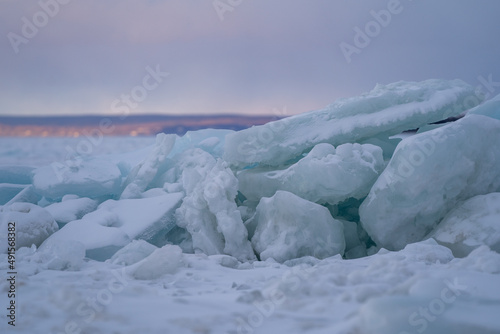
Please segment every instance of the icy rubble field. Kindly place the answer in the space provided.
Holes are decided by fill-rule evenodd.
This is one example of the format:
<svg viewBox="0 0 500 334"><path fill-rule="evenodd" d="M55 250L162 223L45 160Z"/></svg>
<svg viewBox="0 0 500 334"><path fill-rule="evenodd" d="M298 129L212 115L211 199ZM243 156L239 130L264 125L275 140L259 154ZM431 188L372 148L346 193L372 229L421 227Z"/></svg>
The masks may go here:
<svg viewBox="0 0 500 334"><path fill-rule="evenodd" d="M206 130L191 132L182 137L161 134L155 138L85 139L0 139L0 300L3 311L0 333L252 333L500 333L500 96L484 103L472 87L461 81L430 80L418 83L401 82L380 86L358 97L338 100L323 110L309 112L242 131ZM16 222L16 327L9 326L8 319L8 222ZM459 121L431 126L427 124L466 113ZM93 154L69 154L86 145L94 145ZM403 131L419 128L417 135L396 136Z"/></svg>

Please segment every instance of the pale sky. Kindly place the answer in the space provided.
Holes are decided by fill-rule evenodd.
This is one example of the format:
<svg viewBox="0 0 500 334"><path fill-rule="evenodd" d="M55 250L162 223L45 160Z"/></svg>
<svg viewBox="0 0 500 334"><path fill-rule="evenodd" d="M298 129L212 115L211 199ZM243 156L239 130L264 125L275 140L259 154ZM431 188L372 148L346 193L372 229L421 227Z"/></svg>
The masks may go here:
<svg viewBox="0 0 500 334"><path fill-rule="evenodd" d="M126 108L135 113L194 114L229 113L289 115L322 108L339 98L357 95L370 90L378 83L385 84L400 80L417 81L433 78L461 79L494 95L500 94L500 19L500 0L370 0L71 0L0 0L0 115L115 114Z"/></svg>

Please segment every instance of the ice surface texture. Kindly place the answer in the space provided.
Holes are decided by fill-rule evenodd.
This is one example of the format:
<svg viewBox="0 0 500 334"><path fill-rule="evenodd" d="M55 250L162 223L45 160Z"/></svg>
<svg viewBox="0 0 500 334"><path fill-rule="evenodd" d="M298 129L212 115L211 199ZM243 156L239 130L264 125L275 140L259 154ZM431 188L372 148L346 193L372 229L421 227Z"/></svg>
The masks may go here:
<svg viewBox="0 0 500 334"><path fill-rule="evenodd" d="M15 241L16 249L23 247L31 247L32 244L38 246L48 237L58 230L58 226L49 212L39 206L29 203L15 203L0 208L0 237L0 253L7 253L7 233L10 222L15 223Z"/></svg>
<svg viewBox="0 0 500 334"><path fill-rule="evenodd" d="M191 234L193 245L193 251L202 252L210 255L223 253L231 255L242 261L256 259L248 238L248 234L236 205L235 200L238 186L238 182L232 171L228 168L225 162L219 159L217 160L206 152L200 149L189 149L181 155L179 167L182 172L180 177L186 196L183 200L181 207L176 211L177 225L187 230Z"/></svg>
<svg viewBox="0 0 500 334"><path fill-rule="evenodd" d="M381 134L389 136L398 134L404 130L415 129L423 125L458 115L479 103L473 87L459 80L448 81L442 80L428 80L420 83L410 82L399 82L387 85L378 85L370 92L357 97L340 99L323 110L305 113L230 134L226 137L224 159L234 165L242 166L258 163L266 165L278 166L308 151L317 144L326 142L336 146L345 143L359 142Z"/></svg>
<svg viewBox="0 0 500 334"><path fill-rule="evenodd" d="M255 249L260 255L261 260L272 258L279 262L306 256L313 256L321 259L338 254L343 254L345 247L345 243L342 223L332 217L327 208L303 199L291 193L284 191L278 191L272 198L261 198L254 218L257 225L252 241Z"/></svg>
<svg viewBox="0 0 500 334"><path fill-rule="evenodd" d="M33 184L37 192L48 198L55 199L61 199L64 195L73 194L83 197L97 197L107 195L115 195L119 193L121 185L121 173L118 167L113 163L105 159L94 159L90 160L75 160L70 164L54 163L50 165L38 168L33 173Z"/></svg>
<svg viewBox="0 0 500 334"><path fill-rule="evenodd" d="M474 196L500 191L500 135L500 121L485 116L471 115L448 125L404 139L398 146L389 164L372 188L368 196L361 206L359 212L362 225L378 245L393 250L401 249L406 245L420 240L435 227L444 216L459 203ZM489 143L487 149L484 143Z"/></svg>
<svg viewBox="0 0 500 334"><path fill-rule="evenodd" d="M462 257L467 255L474 249L482 245L488 245L491 249L500 253L500 193L492 193L485 195L479 195L471 198L449 212L443 219L438 226L429 236L435 239L441 244L445 245L453 251L454 255Z"/></svg>
<svg viewBox="0 0 500 334"><path fill-rule="evenodd" d="M283 170L278 170L270 168L257 168L244 170L238 174L239 190L248 200L257 201L264 197L269 197L275 194L277 190L286 190L312 202L335 204L351 197L359 199L367 195L371 187L385 166L383 160L381 147L367 144L342 144L335 149L332 145L325 143L317 145L303 158L295 164Z"/></svg>
<svg viewBox="0 0 500 334"><path fill-rule="evenodd" d="M82 219L73 221L67 224L50 238L54 240L73 240L82 243L85 247L88 257L101 260L107 259L119 249L129 243L134 239L141 239L150 240L161 230L167 232L175 226L173 215L182 198L182 193L174 193L150 198L119 200L121 201L109 200L103 203L94 211L86 215Z"/></svg>

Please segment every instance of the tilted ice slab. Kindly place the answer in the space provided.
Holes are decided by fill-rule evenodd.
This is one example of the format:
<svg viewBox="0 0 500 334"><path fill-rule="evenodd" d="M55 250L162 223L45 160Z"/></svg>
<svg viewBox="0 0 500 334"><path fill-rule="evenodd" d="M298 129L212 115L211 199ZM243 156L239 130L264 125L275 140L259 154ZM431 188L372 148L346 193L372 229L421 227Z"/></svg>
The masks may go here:
<svg viewBox="0 0 500 334"><path fill-rule="evenodd" d="M368 196L362 204L359 211L362 225L378 246L393 250L402 249L406 244L420 240L433 229L446 214L459 203L474 196L500 191L500 121L485 116L470 115L446 126L404 139L398 146L389 164L373 186Z"/></svg>
<svg viewBox="0 0 500 334"><path fill-rule="evenodd" d="M276 166L296 157L319 143L326 142L336 146L340 144L358 142L380 134L395 135L405 130L418 128L423 125L458 115L480 103L473 87L460 80L429 80L421 82L399 82L386 85L378 85L370 92L357 97L340 99L325 109L305 113L230 134L226 138L224 159L234 165L244 166L254 163L260 163Z"/></svg>
<svg viewBox="0 0 500 334"><path fill-rule="evenodd" d="M455 256L466 256L474 249L482 245L488 245L491 249L500 253L500 193L492 193L485 195L479 195L469 199L448 213L433 232L428 236L433 238L439 243L449 247L453 252Z"/></svg>
<svg viewBox="0 0 500 334"><path fill-rule="evenodd" d="M368 144L363 145L357 144L342 144L335 149L331 144L323 143L317 145L303 158L295 164L284 170L274 170L270 168L259 168L243 170L238 174L239 190L248 200L258 201L263 197L271 197L279 190L284 190L293 193L298 196L313 202L335 204L350 197L359 199L367 195L371 187L385 166L383 159L381 147Z"/></svg>
<svg viewBox="0 0 500 334"><path fill-rule="evenodd" d="M343 231L343 224L333 218L327 208L303 199L291 193L284 191L279 191L271 198L262 198L258 205L254 219L257 225L252 241L254 248L260 255L261 260L272 258L280 263L288 260L305 256L313 256L321 259L338 254L343 254L345 247L345 243Z"/></svg>
<svg viewBox="0 0 500 334"><path fill-rule="evenodd" d="M156 136L156 142L154 147L148 156L129 173L125 182L126 186L119 199L136 198L140 198L142 193L143 193L154 178L158 172L158 170L164 162L174 146L176 140L176 136L171 134L169 135L161 133Z"/></svg>
<svg viewBox="0 0 500 334"><path fill-rule="evenodd" d="M121 170L112 162L102 159L78 160L72 161L69 163L53 163L50 165L38 168L33 173L33 184L36 191L47 198L54 199L61 199L64 195L73 194L83 197L87 197L94 198L109 195L115 195L119 193L121 189Z"/></svg>
<svg viewBox="0 0 500 334"><path fill-rule="evenodd" d="M49 212L38 206L30 203L15 203L0 208L0 253L6 253L8 246L13 248L8 242L14 239L15 248L18 249L22 247L29 247L33 244L39 246L45 239L58 230L58 226ZM9 241L8 237L12 238ZM8 234L10 231L11 235Z"/></svg>
<svg viewBox="0 0 500 334"><path fill-rule="evenodd" d="M472 109L468 114L472 115L473 114L488 116L496 119L500 120L500 94L489 100L487 101L483 104Z"/></svg>
<svg viewBox="0 0 500 334"><path fill-rule="evenodd" d="M130 199L117 201L109 200L101 204L97 210L85 215L82 219L70 222L56 233L52 235L51 239L80 241L85 247L87 252L87 256L99 260L104 260L110 257L120 248L126 245L133 239L143 239L148 240L152 238L160 231L167 231L175 226L173 219L174 210L178 207L183 195L182 193L174 193L161 196L141 199Z"/></svg>
<svg viewBox="0 0 500 334"><path fill-rule="evenodd" d="M241 261L256 259L248 238L248 234L236 205L235 198L237 194L238 182L232 171L227 166L225 162L219 159L217 160L208 153L198 148L188 150L181 155L177 168L181 171L180 182L186 194L181 206L176 212L177 225L187 230L192 238L194 252L202 252L209 255L220 254L224 253L235 257Z"/></svg>

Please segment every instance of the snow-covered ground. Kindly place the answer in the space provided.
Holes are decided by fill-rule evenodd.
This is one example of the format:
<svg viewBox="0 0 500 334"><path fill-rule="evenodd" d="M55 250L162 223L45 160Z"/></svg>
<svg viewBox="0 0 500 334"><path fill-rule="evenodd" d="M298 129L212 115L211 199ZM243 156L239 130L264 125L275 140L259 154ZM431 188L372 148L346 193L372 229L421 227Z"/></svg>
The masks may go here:
<svg viewBox="0 0 500 334"><path fill-rule="evenodd" d="M359 97L338 101L323 110L307 113L243 131L203 130L180 136L162 134L154 138L0 138L0 285L1 333L343 333L347 334L472 333L500 333L500 126L498 98L477 107L464 118L451 124L423 127L428 123L461 113L481 101L471 87L460 81L433 80L420 83L397 83L377 88ZM417 135L394 138L400 131L421 128Z"/></svg>

